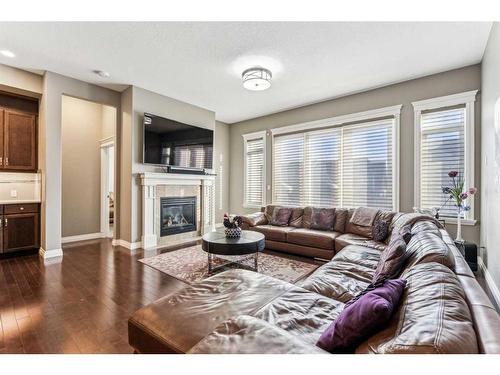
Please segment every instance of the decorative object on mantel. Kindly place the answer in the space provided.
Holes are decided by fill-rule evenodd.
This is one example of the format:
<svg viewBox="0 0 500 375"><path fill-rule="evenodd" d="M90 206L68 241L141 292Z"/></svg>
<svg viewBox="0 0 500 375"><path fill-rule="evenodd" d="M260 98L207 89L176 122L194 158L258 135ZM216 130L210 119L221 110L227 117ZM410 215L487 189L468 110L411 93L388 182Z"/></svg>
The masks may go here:
<svg viewBox="0 0 500 375"><path fill-rule="evenodd" d="M227 213L225 213L224 216L223 224L225 228L225 234L227 238L237 238L241 237L242 230L241 227L242 223L242 219L241 216L234 215L230 215Z"/></svg>
<svg viewBox="0 0 500 375"><path fill-rule="evenodd" d="M444 202L441 208L451 199L453 199L457 208L457 233L455 241L458 242L464 242L464 241L461 235L461 225L462 213L470 210L470 205L466 205L466 200L470 197L477 193L477 187L471 187L465 190L464 189L464 179L458 171L449 171L448 174L452 181L451 186L446 186L442 187L442 193L448 195L448 199Z"/></svg>

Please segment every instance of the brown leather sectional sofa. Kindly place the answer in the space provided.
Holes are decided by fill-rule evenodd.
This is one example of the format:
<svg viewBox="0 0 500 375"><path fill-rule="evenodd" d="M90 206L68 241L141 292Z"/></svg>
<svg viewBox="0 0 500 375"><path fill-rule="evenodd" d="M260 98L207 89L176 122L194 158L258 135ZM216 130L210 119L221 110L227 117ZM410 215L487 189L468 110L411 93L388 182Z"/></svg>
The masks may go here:
<svg viewBox="0 0 500 375"><path fill-rule="evenodd" d="M332 254L333 258L302 281L294 285L250 271L242 270L225 271L159 300L137 311L129 320L129 343L139 353L326 353L315 345L320 335L338 315L346 302L365 289L371 280L386 244L374 242L367 237L362 242L347 244L335 241L346 232L334 238L333 249L323 249L316 243L302 253L317 256L317 249L321 249L321 255ZM354 353L500 353L500 318L448 234L430 219L414 214L395 214L391 220L391 231L399 231L404 225L411 225L411 239L407 247L407 260L399 277L408 280L401 303L390 322L356 348ZM281 241L270 240L272 245Z"/></svg>
<svg viewBox="0 0 500 375"><path fill-rule="evenodd" d="M373 240L373 225L361 226L350 222L355 209L336 209L332 230L323 230L311 229L310 217L312 207L294 208L287 226L276 226L269 224L269 219L272 215L275 205L268 205L259 212L243 217L243 229L257 231L263 233L266 238L266 249L280 251L304 256L330 260L334 254L349 244L366 245L381 250L386 247L387 242L378 242ZM390 222L402 214L386 211L379 211L375 220L383 219Z"/></svg>

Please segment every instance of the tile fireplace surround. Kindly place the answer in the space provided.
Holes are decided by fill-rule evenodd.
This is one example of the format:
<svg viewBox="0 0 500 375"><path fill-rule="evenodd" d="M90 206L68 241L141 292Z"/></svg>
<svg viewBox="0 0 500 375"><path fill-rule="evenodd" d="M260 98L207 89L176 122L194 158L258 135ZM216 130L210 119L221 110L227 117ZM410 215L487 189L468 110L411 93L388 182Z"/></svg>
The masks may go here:
<svg viewBox="0 0 500 375"><path fill-rule="evenodd" d="M145 249L150 249L161 246L166 246L170 244L202 235L215 229L215 193L214 186L215 176L199 175L159 173L147 172L139 175L142 191L142 247ZM196 231L160 237L160 199L163 197L187 197L190 196L197 196L197 215Z"/></svg>

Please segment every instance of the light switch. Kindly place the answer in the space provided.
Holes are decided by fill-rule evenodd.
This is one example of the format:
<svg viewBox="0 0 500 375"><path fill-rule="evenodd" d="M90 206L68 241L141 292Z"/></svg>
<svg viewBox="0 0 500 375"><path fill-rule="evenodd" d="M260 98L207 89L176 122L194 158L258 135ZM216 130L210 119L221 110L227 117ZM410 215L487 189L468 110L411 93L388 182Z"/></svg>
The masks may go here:
<svg viewBox="0 0 500 375"><path fill-rule="evenodd" d="M12 198L16 198L17 196L17 190L13 189L11 189L10 194L10 195Z"/></svg>

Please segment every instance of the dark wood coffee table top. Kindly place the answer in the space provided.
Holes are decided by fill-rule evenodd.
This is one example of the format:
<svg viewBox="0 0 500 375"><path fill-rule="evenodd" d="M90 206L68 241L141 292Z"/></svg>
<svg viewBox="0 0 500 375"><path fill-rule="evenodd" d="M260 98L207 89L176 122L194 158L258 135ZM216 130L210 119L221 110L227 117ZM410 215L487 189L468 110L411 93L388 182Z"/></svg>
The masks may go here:
<svg viewBox="0 0 500 375"><path fill-rule="evenodd" d="M265 237L262 233L243 230L240 238L226 238L224 231L216 231L205 234L202 238L202 249L207 253L219 255L243 255L252 254L264 250L265 244Z"/></svg>

